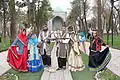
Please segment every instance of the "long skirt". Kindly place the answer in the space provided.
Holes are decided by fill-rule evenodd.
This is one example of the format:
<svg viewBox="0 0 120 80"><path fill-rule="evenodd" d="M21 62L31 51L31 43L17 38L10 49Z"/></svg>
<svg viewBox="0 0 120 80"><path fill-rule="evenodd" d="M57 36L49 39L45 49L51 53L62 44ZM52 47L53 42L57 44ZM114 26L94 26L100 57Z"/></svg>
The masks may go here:
<svg viewBox="0 0 120 80"><path fill-rule="evenodd" d="M8 50L8 52L7 61L12 68L12 69L25 72L28 71L27 60L28 56L27 55L27 50L28 52L27 46L24 46L24 49L22 54L18 54L17 47L15 46L11 46Z"/></svg>
<svg viewBox="0 0 120 80"><path fill-rule="evenodd" d="M111 59L111 54L109 50L109 48L107 48L101 52L94 52L90 50L89 60L89 64L88 65L90 70L93 71L99 72L100 71L104 69L110 61Z"/></svg>
<svg viewBox="0 0 120 80"><path fill-rule="evenodd" d="M29 60L28 63L28 70L31 72L36 72L43 68L42 59L43 58L39 55L34 54L34 60ZM36 56L38 56L38 59L36 59Z"/></svg>
<svg viewBox="0 0 120 80"><path fill-rule="evenodd" d="M80 71L84 70L85 66L82 60L81 54L79 55L74 51L73 47L71 47L70 54L70 55L68 59L69 66L69 70L74 71Z"/></svg>

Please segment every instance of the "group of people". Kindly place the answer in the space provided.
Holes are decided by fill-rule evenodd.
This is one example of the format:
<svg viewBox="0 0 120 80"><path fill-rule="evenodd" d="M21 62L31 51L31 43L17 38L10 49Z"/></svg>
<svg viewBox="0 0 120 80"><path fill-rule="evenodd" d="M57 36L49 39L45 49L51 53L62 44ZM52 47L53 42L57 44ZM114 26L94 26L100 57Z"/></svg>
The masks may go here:
<svg viewBox="0 0 120 80"><path fill-rule="evenodd" d="M8 60L7 60L10 66L15 70L27 72L26 71L34 72L38 71L43 68L47 67L51 67L55 65L57 65L57 66L56 70L66 69L67 68L72 71L81 71L85 69L85 67L84 63L82 59L82 55L81 54L86 52L85 45L84 41L85 41L87 37L86 36L83 32L81 34L77 34L73 29L71 25L67 30L66 27L63 27L59 30L52 32L49 31L47 26L44 26L42 31L39 34L37 39L36 33L35 35L33 31L30 31L28 35L26 35L26 29L22 29L14 41L9 48L8 53ZM98 35L98 34L97 30L93 30L91 34L88 34L88 39L90 39L89 56L89 63L88 65L90 70L94 71L98 71L97 72L102 70L106 67L109 62L111 58L111 55L108 47L102 51L101 52L102 47L100 46L106 46ZM54 52L54 57L51 56L52 52ZM55 59L56 57L57 64L56 63L54 64ZM51 47L51 43L55 45ZM65 66L69 65L68 66L68 67Z"/></svg>
<svg viewBox="0 0 120 80"><path fill-rule="evenodd" d="M8 56L7 60L10 66L15 70L25 72L29 71L31 72L35 72L41 69L42 68L43 68L42 60L41 56L38 52L37 43L38 45L38 40L36 35L31 31L27 37L26 34L26 29L21 29L20 32L9 48L8 51Z"/></svg>

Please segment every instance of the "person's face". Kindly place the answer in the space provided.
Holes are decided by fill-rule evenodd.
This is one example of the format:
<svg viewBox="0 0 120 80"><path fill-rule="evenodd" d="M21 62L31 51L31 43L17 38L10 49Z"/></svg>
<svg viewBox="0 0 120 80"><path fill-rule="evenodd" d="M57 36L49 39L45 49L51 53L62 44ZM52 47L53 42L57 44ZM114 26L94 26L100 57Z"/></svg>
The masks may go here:
<svg viewBox="0 0 120 80"><path fill-rule="evenodd" d="M74 38L75 34L73 33L71 33L71 37Z"/></svg>
<svg viewBox="0 0 120 80"><path fill-rule="evenodd" d="M65 31L65 27L61 27L63 28L60 30L64 32Z"/></svg>
<svg viewBox="0 0 120 80"><path fill-rule="evenodd" d="M95 31L93 31L93 37L96 37L97 36L97 32Z"/></svg>
<svg viewBox="0 0 120 80"><path fill-rule="evenodd" d="M34 37L36 36L32 35L32 39L36 38Z"/></svg>
<svg viewBox="0 0 120 80"><path fill-rule="evenodd" d="M48 29L46 25L43 29L45 31L49 30Z"/></svg>
<svg viewBox="0 0 120 80"><path fill-rule="evenodd" d="M23 31L23 35L26 35L26 31Z"/></svg>

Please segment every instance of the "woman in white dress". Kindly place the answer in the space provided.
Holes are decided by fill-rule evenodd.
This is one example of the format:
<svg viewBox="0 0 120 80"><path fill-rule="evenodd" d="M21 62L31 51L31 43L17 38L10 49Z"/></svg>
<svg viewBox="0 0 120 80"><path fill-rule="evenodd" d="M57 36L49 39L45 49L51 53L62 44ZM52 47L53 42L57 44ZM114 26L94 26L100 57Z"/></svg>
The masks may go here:
<svg viewBox="0 0 120 80"><path fill-rule="evenodd" d="M77 34L76 36L75 32L72 32L70 38L71 38L70 42L70 46L71 44L69 59L68 57L69 70L74 71L80 71L84 70L85 66L82 60L81 53L79 49L79 44L77 38Z"/></svg>

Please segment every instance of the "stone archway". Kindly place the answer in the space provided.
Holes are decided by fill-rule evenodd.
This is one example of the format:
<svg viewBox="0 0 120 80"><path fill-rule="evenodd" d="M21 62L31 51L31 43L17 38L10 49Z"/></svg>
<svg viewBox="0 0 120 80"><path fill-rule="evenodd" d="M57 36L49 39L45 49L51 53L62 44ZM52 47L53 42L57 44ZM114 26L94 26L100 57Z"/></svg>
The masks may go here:
<svg viewBox="0 0 120 80"><path fill-rule="evenodd" d="M58 16L57 15L54 19L53 17L52 24L52 30L56 30L61 28L64 22L62 18Z"/></svg>

